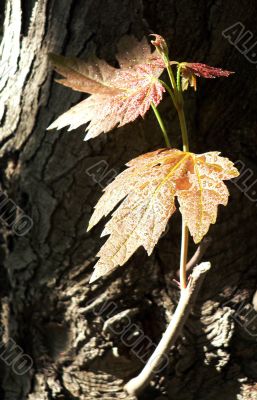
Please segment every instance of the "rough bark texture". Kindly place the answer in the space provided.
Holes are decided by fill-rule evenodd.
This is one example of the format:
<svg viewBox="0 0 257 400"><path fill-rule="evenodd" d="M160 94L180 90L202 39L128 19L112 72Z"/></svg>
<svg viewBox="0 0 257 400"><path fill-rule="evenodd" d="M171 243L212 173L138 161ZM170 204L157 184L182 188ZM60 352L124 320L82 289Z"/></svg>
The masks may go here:
<svg viewBox="0 0 257 400"><path fill-rule="evenodd" d="M125 162L139 154L163 145L154 117L149 114L147 118L88 142L83 142L83 128L73 133L47 132L46 128L54 118L80 99L80 95L56 84L47 62L47 51L82 57L93 51L110 62L114 61L117 41L124 34L142 35L154 32L164 35L170 43L174 58L204 62L237 71L231 79L201 82L198 93L186 95L192 151L220 150L232 159L243 161L257 176L256 115L257 91L256 67L222 36L222 31L239 20L256 35L256 1L157 0L23 0L7 0L1 55L8 68L0 77L0 93L1 189L35 222L28 235L18 236L2 225L1 251L2 261L0 287L2 315L2 337L4 344L12 337L33 360L33 368L24 375L19 375L1 359L0 368L2 387L1 400L92 399L134 398L123 392L123 384L142 368L142 363L122 336L129 321L133 322L134 338L142 330L146 338L141 343L146 352L148 338L157 343L171 316L178 297L177 289L173 282L179 261L179 217L174 218L150 259L142 249L124 266L90 287L88 283L100 244L99 237L102 225L87 235L86 226L94 205L101 194L101 187L85 171L99 160L107 160L110 169L120 171ZM250 319L254 317L252 302L256 287L256 202L252 201L234 185L230 183L231 197L229 207L220 209L218 224L211 228L212 243L204 257L212 263L212 269L206 279L196 305L176 348L171 350L168 366L156 376L152 384L139 399L213 400L257 399L257 389L253 388L257 377L256 335ZM177 123L167 98L161 105L174 147L180 146ZM237 311L239 303L245 319ZM113 313L105 308L112 305Z"/></svg>

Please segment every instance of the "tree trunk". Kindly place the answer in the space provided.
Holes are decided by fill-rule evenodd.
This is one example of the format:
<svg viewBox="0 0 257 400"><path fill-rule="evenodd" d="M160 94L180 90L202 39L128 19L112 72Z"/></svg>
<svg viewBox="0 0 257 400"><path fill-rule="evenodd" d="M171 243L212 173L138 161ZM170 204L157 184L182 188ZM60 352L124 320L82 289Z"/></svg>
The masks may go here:
<svg viewBox="0 0 257 400"><path fill-rule="evenodd" d="M180 219L174 216L151 258L141 248L127 264L92 285L88 284L101 242L99 238L103 223L90 233L86 232L87 223L103 187L131 158L164 145L153 115L84 143L82 128L73 133L46 131L46 127L61 113L80 100L81 95L54 83L52 70L48 68L47 55L48 51L82 57L93 52L111 63L115 62L116 43L125 33L140 36L154 32L161 34L169 41L173 59L201 62L235 71L233 78L199 82L198 93L186 93L186 103L192 151L199 153L212 150L219 150L234 161L238 160L254 174L247 182L229 183L231 195L228 208L219 208L218 223L210 229L212 242L203 258L213 264L199 295L197 303L175 348L171 349L167 365L157 373L151 385L138 399L213 400L256 399L257 355L255 312L253 298L256 288L256 188L257 167L256 124L256 65L224 37L224 30L239 21L250 31L255 32L257 1L251 0L246 3L233 1L123 0L76 0L6 0L4 26L1 48L0 103L1 176L1 248L2 262L0 286L2 319L0 368L2 392L0 398L5 400L88 399L134 398L124 393L123 384L138 373L160 338L171 317L178 298L178 290L174 283L179 261ZM160 107L168 126L173 147L181 147L178 124L167 97ZM12 343L20 359L10 354ZM34 365L27 369L31 358ZM6 203L13 205L8 212ZM21 357L27 362L21 366Z"/></svg>

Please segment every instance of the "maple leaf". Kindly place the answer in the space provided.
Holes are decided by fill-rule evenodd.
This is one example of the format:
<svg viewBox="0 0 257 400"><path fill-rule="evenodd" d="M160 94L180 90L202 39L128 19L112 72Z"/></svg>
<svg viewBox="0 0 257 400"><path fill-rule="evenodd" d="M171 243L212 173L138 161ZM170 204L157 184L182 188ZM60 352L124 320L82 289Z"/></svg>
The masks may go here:
<svg viewBox="0 0 257 400"><path fill-rule="evenodd" d="M196 77L210 78L223 77L227 77L232 74L234 73L234 72L221 69L222 68L216 68L205 64L199 63L193 63L183 62L178 64L179 65L181 69L182 81L182 90L187 90L189 83L192 88L193 86L196 91Z"/></svg>
<svg viewBox="0 0 257 400"><path fill-rule="evenodd" d="M58 82L75 90L91 94L91 96L73 107L58 118L50 125L48 129L58 128L59 129L69 125L71 130L76 128L83 124L90 122L87 128L88 133L85 140L98 136L101 132L107 132L117 126L122 126L133 121L139 116L143 117L150 107L152 102L156 107L161 100L165 89L158 79L164 69L164 65L157 52L151 53L150 47L144 38L140 43L134 38L125 37L121 42L119 46L120 53L117 57L119 63L122 68L113 68L104 61L94 58L86 62L79 59L59 56L52 54L50 58L56 71L63 76Z"/></svg>
<svg viewBox="0 0 257 400"><path fill-rule="evenodd" d="M127 164L129 168L116 177L114 181L108 185L99 201L89 222L89 230L103 217L108 215L112 209L119 205L106 225L102 235L110 235L98 254L100 258L96 265L90 282L94 281L114 268L119 265L123 265L140 246L144 247L150 256L169 219L176 210L174 202L177 197L183 217L195 242L199 242L207 232L211 223L215 223L219 204L226 205L229 194L226 186L222 181L238 176L238 172L231 161L226 158L219 156L220 152L210 152L198 155L174 149L161 149L143 155L134 159Z"/></svg>
<svg viewBox="0 0 257 400"><path fill-rule="evenodd" d="M176 61L169 61L170 65L176 65L181 69L182 81L182 90L187 90L189 85L196 90L196 77L212 78L221 77L227 77L234 72L221 69L222 68L216 68L202 63L198 63L182 62L180 63ZM156 48L158 52L167 58L168 54L168 47L166 42L164 38L159 35L153 34L154 38L151 42Z"/></svg>

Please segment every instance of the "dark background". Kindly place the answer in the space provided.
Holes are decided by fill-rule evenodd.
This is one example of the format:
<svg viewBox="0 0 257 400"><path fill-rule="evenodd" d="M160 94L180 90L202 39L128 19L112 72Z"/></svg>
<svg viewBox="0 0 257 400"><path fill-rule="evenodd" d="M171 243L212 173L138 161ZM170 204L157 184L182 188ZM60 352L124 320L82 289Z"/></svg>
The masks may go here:
<svg viewBox="0 0 257 400"><path fill-rule="evenodd" d="M46 127L59 115L82 98L80 94L54 83L54 75L47 62L47 52L52 51L65 55L74 55L82 58L93 52L110 62L115 63L116 44L124 34L133 34L139 38L152 32L162 34L169 42L172 60L201 62L235 71L229 79L198 81L198 93L186 92L186 103L191 149L196 153L217 150L234 161L240 160L253 172L252 183L257 177L256 107L257 93L256 64L250 63L222 34L223 30L239 21L253 34L252 43L256 40L257 1L126 0L39 0L29 1L7 0L5 12L6 25L13 25L4 35L0 55L14 70L7 76L0 77L0 93L4 111L0 118L0 138L1 188L35 223L27 235L19 237L5 224L1 224L1 270L0 289L4 346L12 338L33 360L33 369L21 376L2 360L0 364L2 395L3 400L94 399L132 398L123 393L123 384L138 373L143 365L118 335L113 335L111 327L118 321L122 326L125 315L156 344L159 340L173 312L179 292L173 282L179 264L180 217L176 215L150 258L141 248L126 265L92 285L87 285L96 260L95 256L103 241L99 239L103 222L90 233L86 233L87 223L102 189L86 172L87 168L102 160L119 172L127 161L140 154L164 145L156 122L151 112L145 118L84 143L84 128L70 133L65 129L61 132L46 131ZM220 207L217 224L209 230L212 241L203 259L212 262L212 269L206 279L194 310L175 349L171 350L169 367L154 378L151 386L141 395L139 399L213 400L229 400L244 399L256 399L257 358L254 325L255 313L252 302L256 287L256 201L252 201L243 193L244 185L229 183L231 195L228 208ZM170 100L166 97L159 108L169 129L172 145L180 148L179 130L175 114L170 108ZM94 304L105 305L111 301L117 306L111 319L107 312L97 316L94 312ZM4 6L2 1L0 8L2 22ZM190 253L195 250L191 242Z"/></svg>

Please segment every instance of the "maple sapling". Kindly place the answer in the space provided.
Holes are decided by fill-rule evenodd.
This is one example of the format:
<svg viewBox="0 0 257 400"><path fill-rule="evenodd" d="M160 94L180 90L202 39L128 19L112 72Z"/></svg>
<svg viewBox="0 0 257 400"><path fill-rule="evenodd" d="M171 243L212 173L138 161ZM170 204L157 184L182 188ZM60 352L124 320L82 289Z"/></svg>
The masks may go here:
<svg viewBox="0 0 257 400"><path fill-rule="evenodd" d="M127 163L128 167L108 185L99 201L89 222L89 230L117 206L101 235L109 236L97 255L100 257L94 269L90 283L108 273L118 266L122 266L141 245L150 255L165 229L170 218L176 210L174 198L177 198L182 216L182 224L180 266L180 290L181 296L173 318L154 353L139 376L130 381L126 386L127 392L136 394L149 382L162 356L175 341L180 332L204 277L210 266L209 262L197 265L188 283L186 270L189 232L196 244L203 239L212 224L216 221L218 205L227 205L229 193L223 181L238 176L238 172L231 161L223 157L216 151L199 154L190 153L184 106L183 92L192 86L196 91L197 77L212 78L229 76L232 72L199 63L178 62L169 60L168 46L160 35L151 35L155 37L151 42L156 49L153 53L145 38L141 41L126 36L121 40L117 57L120 68L115 68L94 57L86 62L75 58L49 55L56 71L64 77L58 82L75 90L92 94L88 98L71 108L50 125L49 129L70 126L69 130L74 129L88 122L86 140L92 138L133 121L139 116L143 117L150 108L152 108L162 131L166 147L140 156ZM181 130L183 150L172 149L168 133L157 107L163 97L164 92L168 93L177 112ZM168 74L169 84L159 78L165 69Z"/></svg>

